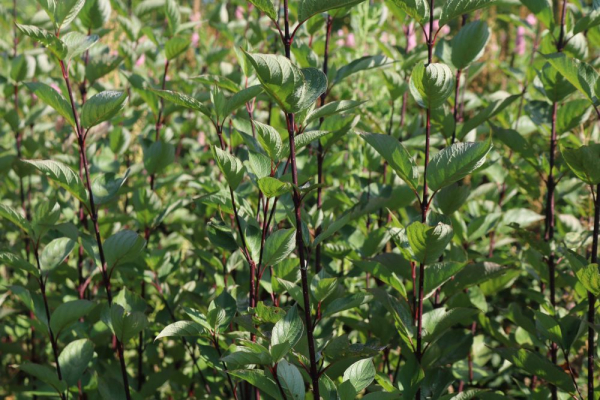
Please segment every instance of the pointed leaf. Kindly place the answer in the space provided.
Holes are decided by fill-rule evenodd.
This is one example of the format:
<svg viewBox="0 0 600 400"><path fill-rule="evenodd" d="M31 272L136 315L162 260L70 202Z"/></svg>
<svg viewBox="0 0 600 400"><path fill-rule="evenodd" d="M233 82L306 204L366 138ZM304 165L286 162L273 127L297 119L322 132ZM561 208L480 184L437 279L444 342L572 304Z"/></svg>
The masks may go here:
<svg viewBox="0 0 600 400"><path fill-rule="evenodd" d="M77 321L81 318L89 314L96 305L92 302L87 300L75 300L61 304L51 315L50 327L52 328L54 334L58 337L61 331Z"/></svg>
<svg viewBox="0 0 600 400"><path fill-rule="evenodd" d="M23 160L23 162L31 165L41 172L50 179L69 192L79 200L85 204L87 204L88 198L86 190L78 175L67 166L57 161L49 160Z"/></svg>
<svg viewBox="0 0 600 400"><path fill-rule="evenodd" d="M436 226L432 227L417 221L415 221L406 228L407 237L413 252L414 257L419 263L430 264L436 261L443 253L446 247L452 239L453 235L453 231L451 226L439 222Z"/></svg>
<svg viewBox="0 0 600 400"><path fill-rule="evenodd" d="M90 339L79 339L70 343L64 348L59 357L59 363L60 363L63 380L70 386L74 386L83 375L94 355L94 346Z"/></svg>
<svg viewBox="0 0 600 400"><path fill-rule="evenodd" d="M390 167L397 173L400 178L406 182L413 191L417 191L418 183L418 172L413 160L405 147L395 138L390 135L380 134L363 133L359 135L376 150L387 162Z"/></svg>
<svg viewBox="0 0 600 400"><path fill-rule="evenodd" d="M44 30L31 25L26 25L16 24L21 33L32 38L47 47L58 59L63 60L67 56L68 52L67 46L59 39L52 34Z"/></svg>
<svg viewBox="0 0 600 400"><path fill-rule="evenodd" d="M76 243L73 239L66 238L61 238L55 239L45 246L40 256L40 262L41 268L44 273L47 273L58 267L70 254L74 248Z"/></svg>
<svg viewBox="0 0 600 400"><path fill-rule="evenodd" d="M432 191L437 191L462 179L482 166L485 161L486 156L491 149L492 145L491 136L485 142L475 143L456 143L442 150L433 157L427 169L427 182Z"/></svg>
<svg viewBox="0 0 600 400"><path fill-rule="evenodd" d="M58 112L62 117L66 119L68 123L75 127L75 121L70 103L62 95L62 94L53 88L43 83L37 82L30 82L25 84L33 93L37 97L44 103Z"/></svg>
<svg viewBox="0 0 600 400"><path fill-rule="evenodd" d="M413 69L410 79L410 92L421 107L432 109L438 108L445 103L447 99L452 93L454 89L454 77L449 67L444 64L438 63L433 63L426 66L422 61Z"/></svg>
<svg viewBox="0 0 600 400"><path fill-rule="evenodd" d="M144 239L134 231L128 230L123 230L109 237L104 243L104 252L106 256L107 265L109 269L113 268L128 261L134 260L144 248L146 243Z"/></svg>
<svg viewBox="0 0 600 400"><path fill-rule="evenodd" d="M83 128L90 128L110 119L119 113L122 109L128 93L119 91L103 91L93 96L86 101L82 108L81 117L81 124Z"/></svg>

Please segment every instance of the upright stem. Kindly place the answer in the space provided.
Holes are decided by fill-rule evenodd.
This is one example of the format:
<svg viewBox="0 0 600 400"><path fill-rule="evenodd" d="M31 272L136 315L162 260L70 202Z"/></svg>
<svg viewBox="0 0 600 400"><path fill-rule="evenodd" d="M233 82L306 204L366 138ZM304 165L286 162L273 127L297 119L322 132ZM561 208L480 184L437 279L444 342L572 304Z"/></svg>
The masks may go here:
<svg viewBox="0 0 600 400"><path fill-rule="evenodd" d="M419 269L419 280L418 284L419 288L417 307L417 342L416 357L420 365L423 356L422 345L423 312L424 286L425 264L420 262ZM421 219L422 223L426 223L428 207L428 195L427 172L429 161L430 140L431 126L431 110L428 106L426 113L426 138L424 164L424 175L423 192L421 206ZM428 65L432 64L433 54L433 49L435 42L433 35L433 26L434 18L433 14L434 6L434 0L430 0L430 10L429 33L427 38L428 54ZM421 387L418 388L415 399L421 400Z"/></svg>
<svg viewBox="0 0 600 400"><path fill-rule="evenodd" d="M225 372L233 395L235 400L239 399L238 398L236 387L233 382L229 373L226 365L224 361L221 361L222 366ZM222 353L219 346L218 341L216 334L213 334L212 339L213 344L219 356L219 358L222 358Z"/></svg>
<svg viewBox="0 0 600 400"><path fill-rule="evenodd" d="M41 266L39 258L39 254L37 246L34 243L34 255L40 275L39 279L38 279L43 300L45 309L46 317L48 324L48 331L52 349L54 358L56 365L58 379L62 381L62 375L59 360L58 348L57 341L50 324L51 318L48 302L46 294L46 284L44 276L42 272ZM60 393L61 399L65 399L64 393Z"/></svg>
<svg viewBox="0 0 600 400"><path fill-rule="evenodd" d="M549 243L551 248L554 237L555 219L555 186L554 169L556 161L556 152L557 138L556 125L558 104L555 100L553 103L551 119L551 134L549 154L549 171L546 183L547 191L545 214L545 225L544 240ZM549 279L550 302L553 308L556 309L556 286L555 277L556 273L555 256L552 247L547 260ZM560 25L560 34L556 47L558 52L562 52L564 45L564 39L565 21L567 0L563 0ZM553 341L550 346L550 356L553 364L557 364L558 345ZM558 399L558 391L555 385L550 386L552 400Z"/></svg>
<svg viewBox="0 0 600 400"><path fill-rule="evenodd" d="M459 119L459 114L458 116L459 108L460 83L462 73L462 69L458 69L456 74L455 93L455 100L453 108L454 128L451 140L451 144L454 144L456 140L456 136L457 126Z"/></svg>
<svg viewBox="0 0 600 400"><path fill-rule="evenodd" d="M59 61L62 73L67 89L76 126L76 132L78 141L80 156L83 162L85 181L89 199L89 214L92 221L100 259L101 272L109 306L112 306L112 293L109 276L108 276L106 259L104 253L98 220L98 215L93 195L86 151L85 136L81 126L73 94L68 72L63 61ZM116 339L118 355L119 357L124 388L127 400L131 400L131 396L128 381L126 366L124 358L124 349L118 338Z"/></svg>
<svg viewBox="0 0 600 400"><path fill-rule="evenodd" d="M594 329L595 315L596 296L590 292L588 292L588 311L587 315L588 327L588 352L587 356L588 376L587 384L588 388L588 399L594 399L594 356L595 350L594 339L595 333ZM600 231L600 184L598 184L596 188L594 210L593 238L592 243L591 264L598 264L598 250Z"/></svg>
<svg viewBox="0 0 600 400"><path fill-rule="evenodd" d="M322 70L327 77L328 71L329 51L331 34L333 23L333 17L328 14L326 25L326 36L323 66ZM324 183L323 168L324 156L324 150L320 140L318 144L317 158L318 182L319 186ZM315 253L315 269L317 273L321 270L321 242L316 246ZM317 187L317 213L322 209L322 186ZM327 95L327 91L321 95L320 102L321 107L325 105ZM322 225L320 224L316 227L315 236L318 236L322 230ZM322 117L319 122L319 128L323 124L324 118Z"/></svg>
<svg viewBox="0 0 600 400"><path fill-rule="evenodd" d="M144 332L143 330L138 333L138 343L137 350L138 360L137 367L138 371L137 373L138 391L142 389L144 381L143 365L144 339ZM160 132L162 125L162 115L164 108L164 99L160 97L159 110L155 125L155 141L160 141ZM165 90L166 84L166 80L169 64L168 58L165 62L164 70L162 80L162 90ZM146 226L145 233L146 246L148 246L149 241L152 230ZM154 192L155 184L155 174L153 173L150 178L150 189ZM142 298L145 298L145 282L142 278L140 294Z"/></svg>
<svg viewBox="0 0 600 400"><path fill-rule="evenodd" d="M296 226L296 245L300 262L300 267L305 317L307 329L307 336L310 364L310 374L312 382L313 397L320 400L319 387L319 377L317 369L314 336L314 329L311 314L311 310L309 292L308 271L308 267L302 233L302 222L301 218L302 206L302 199L300 194L296 189L298 186L298 176L296 159L295 138L295 122L293 113L286 113L286 118L290 149L290 161L292 177L292 182L294 185L294 189L292 197L294 203ZM289 22L289 17L288 0L284 0L284 38L285 56L291 60L291 40Z"/></svg>
<svg viewBox="0 0 600 400"><path fill-rule="evenodd" d="M160 131L162 127L162 116L164 109L164 99L161 97L159 101L159 112L156 120L155 127L155 141L160 141ZM166 79L168 71L169 65L169 61L168 58L165 62L164 71L162 81L161 89L165 91L166 83ZM153 173L150 177L150 185L152 190L154 190L155 182L155 174Z"/></svg>

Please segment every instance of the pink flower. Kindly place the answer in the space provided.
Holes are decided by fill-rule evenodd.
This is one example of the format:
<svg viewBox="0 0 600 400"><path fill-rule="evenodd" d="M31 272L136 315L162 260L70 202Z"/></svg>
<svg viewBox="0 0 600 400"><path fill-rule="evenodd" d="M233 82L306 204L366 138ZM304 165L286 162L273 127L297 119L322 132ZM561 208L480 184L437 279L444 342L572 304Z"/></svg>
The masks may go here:
<svg viewBox="0 0 600 400"><path fill-rule="evenodd" d="M135 64L137 67L142 66L145 62L145 54L142 54L137 60L135 63Z"/></svg>
<svg viewBox="0 0 600 400"><path fill-rule="evenodd" d="M245 19L244 18L244 11L243 7L239 6L237 6L235 12L235 18L239 20Z"/></svg>
<svg viewBox="0 0 600 400"><path fill-rule="evenodd" d="M524 37L525 33L525 29L522 25L517 28L517 33L515 43L515 53L519 55L523 55L525 52L525 47L526 45Z"/></svg>
<svg viewBox="0 0 600 400"><path fill-rule="evenodd" d="M199 41L199 34L196 32L194 32L192 36L191 43L193 48L194 47L198 47Z"/></svg>
<svg viewBox="0 0 600 400"><path fill-rule="evenodd" d="M195 22L200 21L200 17L201 17L199 12L196 12L190 15L190 20L191 22Z"/></svg>
<svg viewBox="0 0 600 400"><path fill-rule="evenodd" d="M346 46L351 47L351 48L355 47L356 43L355 41L355 37L353 33L349 33L346 39Z"/></svg>
<svg viewBox="0 0 600 400"><path fill-rule="evenodd" d="M529 14L526 18L526 22L531 26L535 26L537 22L537 19L534 14Z"/></svg>

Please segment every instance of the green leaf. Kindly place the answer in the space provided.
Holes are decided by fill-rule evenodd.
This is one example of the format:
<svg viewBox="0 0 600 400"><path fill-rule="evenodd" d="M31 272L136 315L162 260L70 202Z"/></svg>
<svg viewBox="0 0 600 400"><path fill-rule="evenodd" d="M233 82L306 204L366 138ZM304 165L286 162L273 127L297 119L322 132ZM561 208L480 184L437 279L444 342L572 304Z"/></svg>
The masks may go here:
<svg viewBox="0 0 600 400"><path fill-rule="evenodd" d="M189 336L194 337L206 335L205 327L198 323L193 321L178 321L165 327L159 334L155 339L156 340L165 337L182 337Z"/></svg>
<svg viewBox="0 0 600 400"><path fill-rule="evenodd" d="M181 16L180 12L179 7L176 0L165 0L165 12L170 30L171 33L174 34L178 32L181 22Z"/></svg>
<svg viewBox="0 0 600 400"><path fill-rule="evenodd" d="M264 91L260 85L254 85L238 91L232 97L228 99L225 105L223 114L222 119L223 121L235 111L239 108L243 106L248 103L257 96Z"/></svg>
<svg viewBox="0 0 600 400"><path fill-rule="evenodd" d="M267 54L253 54L245 52L246 58L253 66L260 82L265 90L280 106L285 112L292 113L296 113L310 107L327 89L327 78L323 72L314 68L301 69L292 64L290 60L283 56Z"/></svg>
<svg viewBox="0 0 600 400"><path fill-rule="evenodd" d="M146 242L142 237L135 232L130 230L123 230L108 238L103 245L107 263L109 270L128 261L136 259L145 246Z"/></svg>
<svg viewBox="0 0 600 400"><path fill-rule="evenodd" d="M92 84L100 78L106 75L117 68L122 62L122 57L114 56L110 54L105 54L100 57L96 57L90 60L86 68L85 73L86 77Z"/></svg>
<svg viewBox="0 0 600 400"><path fill-rule="evenodd" d="M311 291L314 297L317 302L321 302L328 297L334 292L337 287L337 278L331 277L324 271L326 270L321 270L319 273L314 275L310 285Z"/></svg>
<svg viewBox="0 0 600 400"><path fill-rule="evenodd" d="M576 275L579 280L589 292L593 293L596 297L600 295L600 274L599 265L596 263L592 263L576 271Z"/></svg>
<svg viewBox="0 0 600 400"><path fill-rule="evenodd" d="M190 78L193 80L204 84L209 87L215 86L224 89L233 93L236 93L240 91L240 88L238 84L230 79L224 76L218 75L205 74L197 76ZM237 47L234 49L237 50Z"/></svg>
<svg viewBox="0 0 600 400"><path fill-rule="evenodd" d="M470 13L476 10L482 9L490 6L494 4L495 0L448 0L442 9L442 11L439 23L439 27L441 28L453 19L462 15Z"/></svg>
<svg viewBox="0 0 600 400"><path fill-rule="evenodd" d="M463 392L453 394L449 394L444 396L439 399L442 400L469 400L475 398L476 398L476 396L480 395L485 392L487 392L487 390L479 389L472 389L470 390L466 390ZM485 397L481 398L485 399Z"/></svg>
<svg viewBox="0 0 600 400"><path fill-rule="evenodd" d="M585 145L576 149L572 149L565 147L561 144L560 149L562 155L569 168L579 179L588 184L592 185L596 185L600 184L600 144Z"/></svg>
<svg viewBox="0 0 600 400"><path fill-rule="evenodd" d="M61 396L67 389L67 385L65 381L58 379L56 371L48 367L42 365L36 364L29 362L25 362L19 366L20 369L28 374L33 376L39 380L49 385L57 391Z"/></svg>
<svg viewBox="0 0 600 400"><path fill-rule="evenodd" d="M443 214L449 216L460 209L464 205L465 205L470 194L470 187L467 185L462 185L458 183L453 184L445 187L438 192L434 199L434 204L441 210Z"/></svg>
<svg viewBox="0 0 600 400"><path fill-rule="evenodd" d="M289 229L280 229L273 233L267 238L265 243L263 265L266 266L274 266L286 259L294 250L296 245L295 243L296 239L296 228L291 228Z"/></svg>
<svg viewBox="0 0 600 400"><path fill-rule="evenodd" d="M11 267L17 269L19 269L31 274L36 277L40 276L39 270L33 265L27 261L16 255L10 253L4 252L0 252L0 263Z"/></svg>
<svg viewBox="0 0 600 400"><path fill-rule="evenodd" d="M103 91L93 96L86 101L82 108L81 115L81 123L82 127L87 129L97 125L114 117L121 111L128 96L126 92L118 91Z"/></svg>
<svg viewBox="0 0 600 400"><path fill-rule="evenodd" d="M54 11L54 21L56 25L59 29L67 27L77 16L80 11L84 6L85 0L56 0L56 7Z"/></svg>
<svg viewBox="0 0 600 400"><path fill-rule="evenodd" d="M429 18L429 2L425 0L390 0L392 4L398 7L407 14L411 17L415 19L417 23L423 25Z"/></svg>
<svg viewBox="0 0 600 400"><path fill-rule="evenodd" d="M427 170L427 183L431 190L437 191L458 181L475 171L482 166L488 153L492 147L491 135L485 142L475 143L456 143L446 148L439 152L432 158Z"/></svg>
<svg viewBox="0 0 600 400"><path fill-rule="evenodd" d="M298 342L302 336L304 328L302 320L298 314L298 310L296 304L293 307L289 309L284 318L280 319L273 327L271 338L271 346L273 347L281 344L285 344L289 345L289 349L292 349ZM286 355L281 353L278 358L273 361L277 362Z"/></svg>
<svg viewBox="0 0 600 400"><path fill-rule="evenodd" d="M549 63L546 63L540 71L538 75L543 87L543 92L549 101L553 103L555 102L560 103L577 89L556 69Z"/></svg>
<svg viewBox="0 0 600 400"><path fill-rule="evenodd" d="M165 44L165 53L167 60L172 60L185 51L191 43L189 39L176 36L168 40Z"/></svg>
<svg viewBox="0 0 600 400"><path fill-rule="evenodd" d="M556 127L557 135L560 135L574 129L587 121L591 113L592 109L589 103L586 99L575 99L564 103L559 106L558 109L556 121Z"/></svg>
<svg viewBox="0 0 600 400"><path fill-rule="evenodd" d="M552 28L554 22L554 18L553 3L551 0L521 0L521 2L548 28Z"/></svg>
<svg viewBox="0 0 600 400"><path fill-rule="evenodd" d="M266 376L263 370L255 369L250 370L239 370L229 371L229 375L239 378L248 382L252 385L256 387L260 390L277 400L282 399L279 389L275 382L271 379Z"/></svg>
<svg viewBox="0 0 600 400"><path fill-rule="evenodd" d="M446 282L452 278L465 267L466 263L452 262L439 262L431 265L427 265L425 269L424 280L424 299L426 299L435 293L436 290Z"/></svg>
<svg viewBox="0 0 600 400"><path fill-rule="evenodd" d="M72 31L64 35L61 40L66 46L68 50L67 54L64 59L65 61L69 61L75 57L81 55L95 44L100 38L96 35L92 35L88 36L78 32Z"/></svg>
<svg viewBox="0 0 600 400"><path fill-rule="evenodd" d="M38 82L30 82L25 84L32 93L44 103L55 110L70 124L75 128L75 121L70 103L63 97L61 93L46 84Z"/></svg>
<svg viewBox="0 0 600 400"><path fill-rule="evenodd" d="M138 336L139 332L145 329L148 323L146 316L141 312L132 312L130 313L124 310L124 308L117 304L113 304L110 309L110 322L113 332L122 343L126 343Z"/></svg>
<svg viewBox="0 0 600 400"><path fill-rule="evenodd" d="M61 238L55 239L46 245L40 256L40 262L41 268L44 273L48 273L58 267L70 254L74 248L76 243L73 239L66 238Z"/></svg>
<svg viewBox="0 0 600 400"><path fill-rule="evenodd" d="M103 174L94 180L92 184L92 189L95 205L102 205L110 202L116 197L120 189L129 176L130 170L128 169L122 178L116 178L111 174Z"/></svg>
<svg viewBox="0 0 600 400"><path fill-rule="evenodd" d="M513 269L490 262L468 263L460 272L455 275L454 279L447 282L442 289L449 295L458 292L472 286L500 277Z"/></svg>
<svg viewBox="0 0 600 400"><path fill-rule="evenodd" d="M160 97L164 99L180 106L198 111L210 118L212 114L210 109L198 100L192 97L179 93L167 90L158 90L150 89L152 93L154 93Z"/></svg>
<svg viewBox="0 0 600 400"><path fill-rule="evenodd" d="M483 110L467 121L463 124L457 137L461 139L472 130L477 128L488 120L501 112L505 109L517 99L522 95L512 95L499 100L494 101L490 104Z"/></svg>
<svg viewBox="0 0 600 400"><path fill-rule="evenodd" d="M559 344L563 342L561 328L557 320L552 316L546 314L539 311L535 311L535 319L537 331L546 339Z"/></svg>
<svg viewBox="0 0 600 400"><path fill-rule="evenodd" d="M487 24L481 20L477 20L469 23L461 28L459 32L451 41L451 46L452 50L451 61L455 68L462 70L466 68L482 56L490 37L490 30Z"/></svg>
<svg viewBox="0 0 600 400"><path fill-rule="evenodd" d="M599 105L600 101L597 96L599 77L593 66L573 58L569 57L563 53L555 53L545 56L549 63L567 80L578 90L587 97L590 102L595 105Z"/></svg>
<svg viewBox="0 0 600 400"><path fill-rule="evenodd" d="M366 133L361 133L360 137L364 139L370 145L386 160L388 164L397 174L401 179L405 181L412 190L416 192L418 187L418 171L414 161L405 147L395 138L390 135Z"/></svg>
<svg viewBox="0 0 600 400"><path fill-rule="evenodd" d="M453 235L452 227L441 222L432 227L417 221L415 221L406 228L407 237L413 252L414 259L423 264L430 264L436 261L443 253L446 247L452 239Z"/></svg>
<svg viewBox="0 0 600 400"><path fill-rule="evenodd" d="M0 203L0 215L16 225L21 229L27 233L31 231L31 226L29 222L26 218L22 216L20 212L18 212L10 207Z"/></svg>
<svg viewBox="0 0 600 400"><path fill-rule="evenodd" d="M68 344L61 353L58 360L60 365L63 379L69 386L74 386L83 375L94 355L94 347L92 341L88 339L79 339Z"/></svg>
<svg viewBox="0 0 600 400"><path fill-rule="evenodd" d="M89 314L96 306L93 302L86 300L74 300L62 304L56 308L56 310L51 314L50 326L55 336L58 337L63 330L81 318Z"/></svg>
<svg viewBox="0 0 600 400"><path fill-rule="evenodd" d="M271 20L276 21L278 18L278 14L276 9L272 1L270 0L247 0L254 5L261 11L265 13Z"/></svg>
<svg viewBox="0 0 600 400"><path fill-rule="evenodd" d="M270 177L265 177L259 179L257 183L261 191L267 198L278 197L284 194L292 191L293 187L289 182L283 182L276 178Z"/></svg>
<svg viewBox="0 0 600 400"><path fill-rule="evenodd" d="M149 174L156 174L161 172L175 160L175 148L172 144L159 140L154 142L148 147L145 149L144 156L144 167Z"/></svg>
<svg viewBox="0 0 600 400"><path fill-rule="evenodd" d="M298 7L298 19L300 24L307 20L313 16L331 10L344 7L348 7L356 5L361 3L365 0L301 0L301 1Z"/></svg>
<svg viewBox="0 0 600 400"><path fill-rule="evenodd" d="M564 254L577 278L588 291L596 296L600 295L600 272L598 268L598 264L589 264L585 258L570 250L566 250Z"/></svg>
<svg viewBox="0 0 600 400"><path fill-rule="evenodd" d="M438 108L445 103L447 99L452 93L454 89L454 77L449 67L444 64L438 63L432 63L426 66L422 61L413 70L411 74L409 89L418 104L422 107L432 109Z"/></svg>
<svg viewBox="0 0 600 400"><path fill-rule="evenodd" d="M348 310L366 303L371 300L373 296L367 294L362 292L358 292L344 297L334 299L325 309L323 313L323 317L330 316L338 313L342 311Z"/></svg>
<svg viewBox="0 0 600 400"><path fill-rule="evenodd" d="M444 308L438 308L423 314L423 339L428 342L432 342L441 336L444 332L457 324L470 324L471 320L471 317L478 313L478 310L469 308L454 308L446 311Z"/></svg>
<svg viewBox="0 0 600 400"><path fill-rule="evenodd" d="M254 122L257 138L259 142L271 160L276 161L280 159L283 147L283 143L280 135L278 131L274 128L268 125L255 121Z"/></svg>
<svg viewBox="0 0 600 400"><path fill-rule="evenodd" d="M561 370L561 369L539 354L523 349L504 348L495 350L500 356L512 363L517 367L522 369L535 376L555 385L560 388L572 394L575 390L573 382L570 376Z"/></svg>
<svg viewBox="0 0 600 400"><path fill-rule="evenodd" d="M294 137L295 148L297 153L303 148L309 144L323 137L332 133L328 131L308 131ZM281 154L280 158L286 158L290 155L289 145L289 141L286 141L283 146L283 150Z"/></svg>
<svg viewBox="0 0 600 400"><path fill-rule="evenodd" d="M345 112L353 109L365 103L366 102L347 100L337 101L329 103L310 112L304 121L303 125L307 125L314 121L331 116Z"/></svg>
<svg viewBox="0 0 600 400"><path fill-rule="evenodd" d="M260 365L272 365L272 360L268 350L260 344L251 342L241 342L246 346L238 346L236 351L221 358L222 361L229 363L236 364L240 366L253 365L251 364Z"/></svg>
<svg viewBox="0 0 600 400"><path fill-rule="evenodd" d="M358 59L354 60L348 64L343 66L337 71L332 85L335 85L343 80L348 77L359 72L373 69L378 68L386 67L394 63L394 60L382 55L378 55L374 56L365 56Z"/></svg>
<svg viewBox="0 0 600 400"><path fill-rule="evenodd" d="M297 367L283 359L277 365L277 377L284 393L287 399L300 400L304 399L306 394L304 381L300 372Z"/></svg>
<svg viewBox="0 0 600 400"><path fill-rule="evenodd" d="M586 31L596 26L600 25L600 11L596 6L594 10L593 8L589 13L582 18L578 18L573 29L573 35Z"/></svg>
<svg viewBox="0 0 600 400"><path fill-rule="evenodd" d="M26 25L16 24L17 28L25 35L30 37L47 47L59 60L63 60L67 56L68 52L67 46L59 39L55 36L48 32L44 30L31 25Z"/></svg>
<svg viewBox="0 0 600 400"><path fill-rule="evenodd" d="M21 54L12 59L11 63L10 74L10 78L15 82L20 82L27 78L28 75L35 70L35 62L32 57Z"/></svg>
<svg viewBox="0 0 600 400"><path fill-rule="evenodd" d="M110 0L86 0L83 7L78 15L84 27L93 30L102 28L109 20L112 12L112 8Z"/></svg>
<svg viewBox="0 0 600 400"><path fill-rule="evenodd" d="M213 155L219 167L231 189L234 190L239 186L244 176L244 167L242 163L239 159L228 152L222 150L216 146L213 146Z"/></svg>
<svg viewBox="0 0 600 400"><path fill-rule="evenodd" d="M372 359L364 359L356 362L346 369L343 375L343 381L349 381L352 385L357 394L359 393L370 385L375 378L376 372Z"/></svg>
<svg viewBox="0 0 600 400"><path fill-rule="evenodd" d="M78 175L67 166L57 161L49 160L22 160L27 164L31 165L41 172L47 177L69 192L84 204L87 204L88 198L86 190Z"/></svg>

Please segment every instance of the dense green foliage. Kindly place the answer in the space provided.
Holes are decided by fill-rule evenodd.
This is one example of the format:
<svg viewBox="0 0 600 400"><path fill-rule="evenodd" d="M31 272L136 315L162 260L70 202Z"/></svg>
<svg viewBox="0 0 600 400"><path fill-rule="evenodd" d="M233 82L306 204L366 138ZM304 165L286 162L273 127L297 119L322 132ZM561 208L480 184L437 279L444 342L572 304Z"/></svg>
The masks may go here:
<svg viewBox="0 0 600 400"><path fill-rule="evenodd" d="M600 4L549 0L140 0L5 0L0 2L1 46L0 167L0 396L10 399L60 398L99 399L440 399L599 399L598 329L600 198L600 51Z"/></svg>

